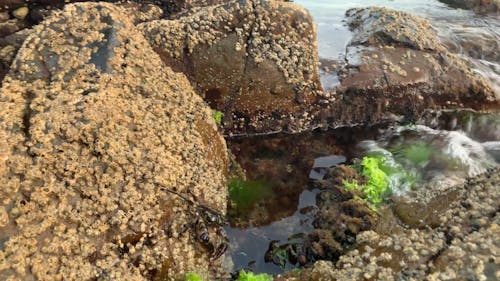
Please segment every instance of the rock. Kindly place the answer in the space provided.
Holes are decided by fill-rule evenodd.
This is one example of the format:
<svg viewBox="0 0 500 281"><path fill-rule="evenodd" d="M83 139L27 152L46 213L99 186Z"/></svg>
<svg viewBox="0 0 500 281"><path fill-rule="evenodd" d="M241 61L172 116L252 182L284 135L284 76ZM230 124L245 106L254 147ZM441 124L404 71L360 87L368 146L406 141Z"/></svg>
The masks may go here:
<svg viewBox="0 0 500 281"><path fill-rule="evenodd" d="M310 118L306 113L309 105L318 99L320 86L317 66L318 62L316 36L316 30L310 15L306 10L292 3L261 0L239 0L215 6L209 6L184 12L177 19L155 21L142 24L139 27L166 64L175 70L185 73L194 85L198 93L206 99L212 107L225 113L223 123L227 131L235 134L244 133L264 133L283 130L298 131L308 127Z"/></svg>
<svg viewBox="0 0 500 281"><path fill-rule="evenodd" d="M428 21L413 15L403 12L382 8L370 7L368 8L359 8L351 9L346 12L347 22L348 26L355 32L349 46L356 46L364 45L373 46L390 46L407 48L417 50L437 50L442 51L445 49L440 44L437 35Z"/></svg>
<svg viewBox="0 0 500 281"><path fill-rule="evenodd" d="M496 0L440 0L440 1L453 7L465 9L473 9L475 12L480 13L489 13L494 12L492 13L499 12L500 10L500 1Z"/></svg>
<svg viewBox="0 0 500 281"><path fill-rule="evenodd" d="M361 199L364 195L355 190L350 191L344 188L343 181L351 181L364 182L353 168L343 165L335 167L330 168L325 176L325 180L317 180L313 181L313 187L321 190L316 197L316 201L317 211L314 215L314 220L312 224L315 228L310 232L300 241L298 245L290 245L298 250L291 251L289 258L298 258L292 256L302 252L305 258L303 264L320 260L338 261L339 256L356 246L356 235L364 231L375 229L378 223L379 215L371 209L369 205ZM292 236L288 240L293 242ZM297 263L291 260L289 261L293 264Z"/></svg>
<svg viewBox="0 0 500 281"><path fill-rule="evenodd" d="M22 44L28 35L32 33L32 29L24 29L0 39L0 86L1 88L3 78L7 73L10 68L10 66Z"/></svg>
<svg viewBox="0 0 500 281"><path fill-rule="evenodd" d="M135 24L141 23L142 22L146 22L160 19L163 14L163 10L159 6L149 3L143 3L139 2L127 2L119 3L120 6L126 9L127 13L132 17Z"/></svg>
<svg viewBox="0 0 500 281"><path fill-rule="evenodd" d="M20 7L12 12L13 16L18 19L20 20L24 20L27 15L28 15L29 11L30 10L26 7Z"/></svg>
<svg viewBox="0 0 500 281"><path fill-rule="evenodd" d="M169 280L183 278L182 273L194 270L206 280L219 279L215 275L220 268L218 261L208 261L212 253L197 241L194 226L200 210L223 215L226 208L225 172L227 164L225 142L218 132L210 110L194 92L185 76L166 67L141 34L135 31L133 23L123 8L107 3L80 3L68 5L36 27L17 55L0 91L0 210L4 209L9 219L5 224L5 214L1 214L0 241L0 279L46 280L73 279ZM214 244L220 239L215 226L208 225L209 235Z"/></svg>
<svg viewBox="0 0 500 281"><path fill-rule="evenodd" d="M341 84L332 95L336 100L320 110L327 119L328 124L333 127L361 123L375 124L387 121L416 120L425 110L447 108L470 108L481 110L500 108L500 92L486 79L474 70L471 62L460 56L448 53L427 21L403 12L394 11L384 8L372 7L348 10L348 22L354 33L353 39L347 47L346 65L340 74Z"/></svg>
<svg viewBox="0 0 500 281"><path fill-rule="evenodd" d="M443 42L449 50L457 53L462 52L475 59L486 60L493 62L500 62L500 52L497 51L500 49L500 35L496 34L494 30L489 30L482 27L460 27L462 26L453 28L454 39Z"/></svg>
<svg viewBox="0 0 500 281"><path fill-rule="evenodd" d="M6 22L10 17L8 12L0 12L0 22Z"/></svg>
<svg viewBox="0 0 500 281"><path fill-rule="evenodd" d="M23 21L16 19L11 19L4 22L0 22L0 38L7 36L23 29L28 25Z"/></svg>
<svg viewBox="0 0 500 281"><path fill-rule="evenodd" d="M371 230L362 232L357 235L357 247L342 255L336 263L321 261L316 262L310 269L287 273L278 280L400 280L404 279L425 280L442 280L459 279L482 280L495 280L498 269L498 262L496 258L499 246L498 235L500 228L500 218L497 211L500 206L500 169L496 169L472 179L464 185L455 187L456 196L447 198L441 198L442 204L447 210L441 210L438 216L439 223L432 228L420 225L415 228L403 228L383 234ZM431 208L435 206L413 206L417 208Z"/></svg>
<svg viewBox="0 0 500 281"><path fill-rule="evenodd" d="M190 13L193 10L198 10L205 7L218 5L230 2L232 0L166 0L162 1L164 4L163 6L170 19L178 18L179 17L186 13Z"/></svg>
<svg viewBox="0 0 500 281"><path fill-rule="evenodd" d="M22 0L3 0L1 4L0 5L0 11L3 10L7 10L7 11L15 9L26 5L26 1Z"/></svg>

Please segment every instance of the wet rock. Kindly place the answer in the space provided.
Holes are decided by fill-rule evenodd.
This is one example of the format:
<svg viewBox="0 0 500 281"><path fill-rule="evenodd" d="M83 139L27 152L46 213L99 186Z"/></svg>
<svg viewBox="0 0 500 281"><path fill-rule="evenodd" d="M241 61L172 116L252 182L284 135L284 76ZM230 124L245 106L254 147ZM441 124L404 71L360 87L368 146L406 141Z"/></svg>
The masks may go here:
<svg viewBox="0 0 500 281"><path fill-rule="evenodd" d="M424 227L428 226L433 227L437 227L440 223L440 219L443 214L449 207L450 202L453 202L459 196L455 190L441 193L425 199L421 201L417 199L419 195L395 197L391 199L394 204L394 211L396 215L403 223L412 227Z"/></svg>
<svg viewBox="0 0 500 281"><path fill-rule="evenodd" d="M315 28L310 15L306 10L292 3L260 0L246 0L242 1L229 1L224 4L191 10L174 20L163 20L146 23L139 26L165 63L175 70L185 73L200 94L209 102L212 107L225 113L223 121L224 127L231 133L264 133L283 130L296 131L306 128L311 118L308 114L306 108L317 99L320 86L317 67L318 63Z"/></svg>
<svg viewBox="0 0 500 281"><path fill-rule="evenodd" d="M135 31L133 23L124 9L108 3L81 3L68 6L36 27L17 55L1 89L0 98L0 191L0 278L52 280L59 279L120 279L125 280L178 279L183 272L195 271L208 280L218 278L213 275L220 269L217 261L208 261L212 253L197 241L193 222L199 219L196 209L203 207L224 214L226 207L225 171L227 164L225 142L218 132L210 110L194 92L185 76L166 67L141 34ZM210 240L216 243L219 239L214 225L208 225Z"/></svg>
<svg viewBox="0 0 500 281"><path fill-rule="evenodd" d="M496 280L499 266L498 259L498 241L499 223L498 210L500 206L499 196L500 170L496 169L472 179L464 185L456 186L455 190L459 195L447 201L447 210L441 213L438 226L433 229L426 227L419 229L400 228L398 231L382 234L371 231L360 232L356 238L359 246L340 257L338 262L334 264L322 261L316 262L312 268L298 272L287 273L281 280L404 280L410 279L417 280Z"/></svg>
<svg viewBox="0 0 500 281"><path fill-rule="evenodd" d="M458 53L462 52L475 59L486 60L494 62L500 62L500 54L498 51L500 48L500 36L492 30L485 29L484 27L476 27L472 26L468 27L464 27L460 26L453 29L454 39L443 42L451 51ZM491 28L495 30L495 27Z"/></svg>
<svg viewBox="0 0 500 281"><path fill-rule="evenodd" d="M363 196L360 192L345 190L343 182L345 180L349 181L356 180L361 183L362 180L355 170L347 166L342 165L329 169L325 180L319 180L314 182L315 187L323 190L317 195L316 200L318 209L313 224L315 230L309 233L304 246L309 255L309 259L313 261L318 260L337 260L339 256L355 245L356 241L356 236L359 232L370 230L376 226L378 219L377 214L370 208L366 202L359 199Z"/></svg>
<svg viewBox="0 0 500 281"><path fill-rule="evenodd" d="M387 121L416 120L426 109L461 108L488 109L500 107L500 93L497 88L473 69L474 65L465 58L447 52L429 23L425 20L409 14L383 8L370 7L348 10L348 22L354 33L353 39L347 47L346 66L340 73L341 84L331 96L335 99L319 111L320 115L329 125L334 127L346 124L367 123L372 124Z"/></svg>
<svg viewBox="0 0 500 281"><path fill-rule="evenodd" d="M485 13L496 12L500 11L500 2L497 0L441 0L439 1L448 4L453 7L467 9L472 9L476 12L481 13Z"/></svg>

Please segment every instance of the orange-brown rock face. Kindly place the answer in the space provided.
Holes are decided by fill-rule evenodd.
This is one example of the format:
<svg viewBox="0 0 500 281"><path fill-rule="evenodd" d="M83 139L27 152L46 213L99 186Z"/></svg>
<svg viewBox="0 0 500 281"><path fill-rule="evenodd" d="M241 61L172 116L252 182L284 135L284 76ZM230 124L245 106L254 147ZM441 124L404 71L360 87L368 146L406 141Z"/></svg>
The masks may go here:
<svg viewBox="0 0 500 281"><path fill-rule="evenodd" d="M81 3L67 6L34 28L17 55L0 91L0 264L0 279L31 280L82 280L97 279L138 280L155 278L174 279L184 272L195 271L209 280L218 269L217 262L211 264L208 252L197 242L192 225L196 218L196 206L203 205L224 214L226 207L225 173L227 158L224 139L218 133L210 110L192 88L183 74L175 73L165 66L140 33L134 31L132 19L122 9L112 4ZM209 227L212 242L219 238L213 228Z"/></svg>
<svg viewBox="0 0 500 281"><path fill-rule="evenodd" d="M224 124L227 130L236 133L258 133L283 130L297 131L306 128L310 120L304 114L309 105L317 100L320 88L317 66L318 62L315 26L308 12L292 3L260 0L242 0L185 11L171 20L162 20L145 23L139 26L145 35L165 62L175 70L186 73L198 92L215 108L225 113Z"/></svg>

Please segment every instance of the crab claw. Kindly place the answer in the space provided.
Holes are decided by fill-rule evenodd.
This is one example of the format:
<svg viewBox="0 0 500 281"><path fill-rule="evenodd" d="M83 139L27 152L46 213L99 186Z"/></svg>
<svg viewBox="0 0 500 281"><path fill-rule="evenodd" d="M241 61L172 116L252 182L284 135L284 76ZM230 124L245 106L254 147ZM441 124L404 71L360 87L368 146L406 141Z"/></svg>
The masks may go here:
<svg viewBox="0 0 500 281"><path fill-rule="evenodd" d="M226 251L228 247L228 243L224 242L218 246L214 252L212 256L212 260L216 260L220 258Z"/></svg>

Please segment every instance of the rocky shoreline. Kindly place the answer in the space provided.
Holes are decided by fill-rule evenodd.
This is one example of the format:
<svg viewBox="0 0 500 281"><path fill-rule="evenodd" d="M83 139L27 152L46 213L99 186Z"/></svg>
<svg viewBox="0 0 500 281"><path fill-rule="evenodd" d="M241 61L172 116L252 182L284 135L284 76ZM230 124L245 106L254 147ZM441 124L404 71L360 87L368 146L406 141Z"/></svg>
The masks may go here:
<svg viewBox="0 0 500 281"><path fill-rule="evenodd" d="M451 53L428 21L410 14L383 8L372 7L347 10L346 18L354 37L346 48L346 61L331 70L341 78L337 88L321 88L315 23L307 10L291 2L274 0L140 1L26 1L8 0L0 8L0 280L30 279L43 280L83 279L180 280L185 272L195 272L207 280L230 278L222 269L221 258L228 244L222 230L227 207L228 152L223 136L247 136L280 132L294 133L329 128L378 125L390 122L414 122L430 111L449 109L500 110L500 92L497 86L477 72L469 58ZM335 189L338 182L321 183L325 190L315 231L308 235L316 263L311 268L276 278L288 280L325 280L456 279L465 276L482 281L491 271L498 279L498 213L500 170L496 169L469 181L466 185L453 188L449 205L431 210L441 214L411 214L406 222L394 224L375 216L368 207L352 199L359 194ZM434 223L408 223L432 218ZM222 120L214 120L213 111L219 111ZM353 174L345 170L338 174L344 178ZM495 5L481 1L488 10ZM346 252L346 245L357 249Z"/></svg>
<svg viewBox="0 0 500 281"><path fill-rule="evenodd" d="M357 244L356 248L341 256L336 262L322 261L316 262L312 268L296 273L288 273L276 280L430 280L496 280L500 271L498 256L500 248L498 238L500 219L499 215L500 207L500 169L495 169L477 177L469 179L466 184L452 187L453 193L441 194L440 204L444 207L428 210L437 221L435 226L409 227L405 225L394 224L386 213L382 214L387 217L370 231L361 232L356 236ZM413 206L410 211L416 213L423 208L432 208L424 205L417 207ZM428 219L428 213L420 219Z"/></svg>

